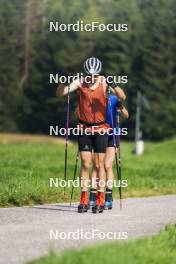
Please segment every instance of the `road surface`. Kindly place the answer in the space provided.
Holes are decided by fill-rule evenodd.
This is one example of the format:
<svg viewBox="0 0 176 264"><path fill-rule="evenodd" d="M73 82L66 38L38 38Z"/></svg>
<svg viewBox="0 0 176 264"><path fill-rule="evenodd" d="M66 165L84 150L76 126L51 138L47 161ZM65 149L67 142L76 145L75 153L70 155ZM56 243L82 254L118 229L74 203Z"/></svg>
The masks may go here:
<svg viewBox="0 0 176 264"><path fill-rule="evenodd" d="M128 239L155 234L168 223L176 223L176 195L161 196L146 198L132 198L123 200L123 210L119 209L118 201L114 201L114 208L110 211L106 211L102 214L92 214L90 210L87 214L77 214L77 203L70 208L68 204L46 205L30 207L0 208L0 264L21 264L47 254L51 248L55 249L59 253L68 248L78 248L82 246L98 242L111 241L113 236L116 240L123 241L127 236Z"/></svg>

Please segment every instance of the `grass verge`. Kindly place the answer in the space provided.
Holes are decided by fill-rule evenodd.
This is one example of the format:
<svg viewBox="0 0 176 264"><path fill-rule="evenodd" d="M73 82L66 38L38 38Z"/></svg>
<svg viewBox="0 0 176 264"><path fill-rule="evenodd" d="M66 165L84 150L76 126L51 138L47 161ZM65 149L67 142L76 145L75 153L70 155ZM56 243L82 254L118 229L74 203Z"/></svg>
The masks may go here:
<svg viewBox="0 0 176 264"><path fill-rule="evenodd" d="M50 187L50 178L63 178L64 166L64 146L63 142L61 143L48 142L46 143L42 141L38 143L30 142L0 144L0 206L10 206L14 205L19 206L24 205L41 204L45 203L69 201L71 188L67 188L65 199L63 195L63 188ZM134 197L176 193L176 187L175 174L176 168L175 157L176 141L172 140L161 143L145 143L145 154L139 157L132 154L134 146L132 143L128 143L122 142L121 146L122 160L122 178L128 180L128 187L123 189L123 197ZM77 144L72 144L69 146L68 157L68 178L72 179L73 175L75 159L77 148ZM79 188L75 188L74 200L79 200L80 191ZM117 188L114 192L114 196L118 198L118 191Z"/></svg>
<svg viewBox="0 0 176 264"><path fill-rule="evenodd" d="M130 241L123 243L116 243L116 242L94 246L88 247L84 249L78 250L65 251L61 256L57 256L56 254L52 252L47 256L35 261L30 262L30 264L59 264L63 263L68 264L80 264L78 263L86 264L93 263L100 264L104 263L109 264L142 264L149 264L153 263L158 264L176 264L176 225L169 225L156 236Z"/></svg>

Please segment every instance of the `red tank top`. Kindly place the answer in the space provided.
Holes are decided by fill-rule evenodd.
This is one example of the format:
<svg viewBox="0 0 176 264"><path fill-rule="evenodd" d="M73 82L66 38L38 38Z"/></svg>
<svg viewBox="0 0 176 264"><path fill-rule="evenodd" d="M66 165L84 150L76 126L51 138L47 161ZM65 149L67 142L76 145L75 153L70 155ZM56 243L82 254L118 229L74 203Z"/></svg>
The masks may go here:
<svg viewBox="0 0 176 264"><path fill-rule="evenodd" d="M100 79L97 84L97 86L94 90L90 89L89 85L87 83L83 83L79 90L80 91L79 95L78 114L78 119L86 123L93 123L97 124L100 123L102 124L97 126L99 127L103 127L107 128L108 126L106 122L107 100L104 88L104 84L99 81L103 79ZM104 78L103 76L99 78Z"/></svg>

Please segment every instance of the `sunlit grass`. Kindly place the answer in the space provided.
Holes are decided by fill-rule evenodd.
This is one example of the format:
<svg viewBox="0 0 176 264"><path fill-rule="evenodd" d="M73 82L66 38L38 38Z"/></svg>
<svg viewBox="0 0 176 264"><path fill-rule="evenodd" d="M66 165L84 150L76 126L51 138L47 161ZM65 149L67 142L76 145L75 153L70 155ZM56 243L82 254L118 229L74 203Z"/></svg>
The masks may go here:
<svg viewBox="0 0 176 264"><path fill-rule="evenodd" d="M55 253L51 252L49 256L40 259L35 261L30 262L30 264L59 264L63 263L72 264L80 264L78 263L86 264L93 263L100 264L104 263L109 264L142 264L149 264L153 263L158 264L172 264L176 263L176 249L175 245L176 241L176 225L170 225L165 228L165 230L161 231L159 235L153 237L134 240L123 243L119 243L115 242L111 243L107 243L102 245L93 246L80 250L75 250L65 251L61 256L57 256Z"/></svg>
<svg viewBox="0 0 176 264"><path fill-rule="evenodd" d="M50 188L49 184L50 178L64 178L64 146L63 142L60 143L40 141L39 143L20 143L0 144L0 205L2 206L38 204L55 202L69 201L71 188L67 188L65 198L63 194L63 188L58 188L54 187ZM123 197L148 196L162 194L176 193L176 187L175 174L176 168L175 157L176 141L172 140L161 143L146 143L144 155L137 157L132 153L134 146L132 143L122 142L121 146L122 160L122 178L128 180L128 187L123 189ZM68 178L72 179L73 175L77 146L76 144L70 144L68 152ZM76 188L74 194L74 199L78 201L80 192L79 188ZM118 198L118 191L117 188L114 192L114 196ZM80 167L80 160L79 162L79 169Z"/></svg>

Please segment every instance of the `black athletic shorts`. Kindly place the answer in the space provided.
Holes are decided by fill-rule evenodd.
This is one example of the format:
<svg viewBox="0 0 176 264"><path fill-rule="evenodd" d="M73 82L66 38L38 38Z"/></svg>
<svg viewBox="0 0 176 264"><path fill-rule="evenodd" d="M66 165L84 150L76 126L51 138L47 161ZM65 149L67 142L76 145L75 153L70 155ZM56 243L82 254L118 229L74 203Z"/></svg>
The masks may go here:
<svg viewBox="0 0 176 264"><path fill-rule="evenodd" d="M108 136L108 146L106 147L114 147L114 137L112 136ZM115 137L116 141L116 145L117 143L117 136Z"/></svg>
<svg viewBox="0 0 176 264"><path fill-rule="evenodd" d="M85 151L92 152L94 150L95 153L105 153L108 145L108 136L107 134L103 135L101 135L97 133L97 134L92 135L88 135L84 134L83 135L79 135L78 138L79 151Z"/></svg>

